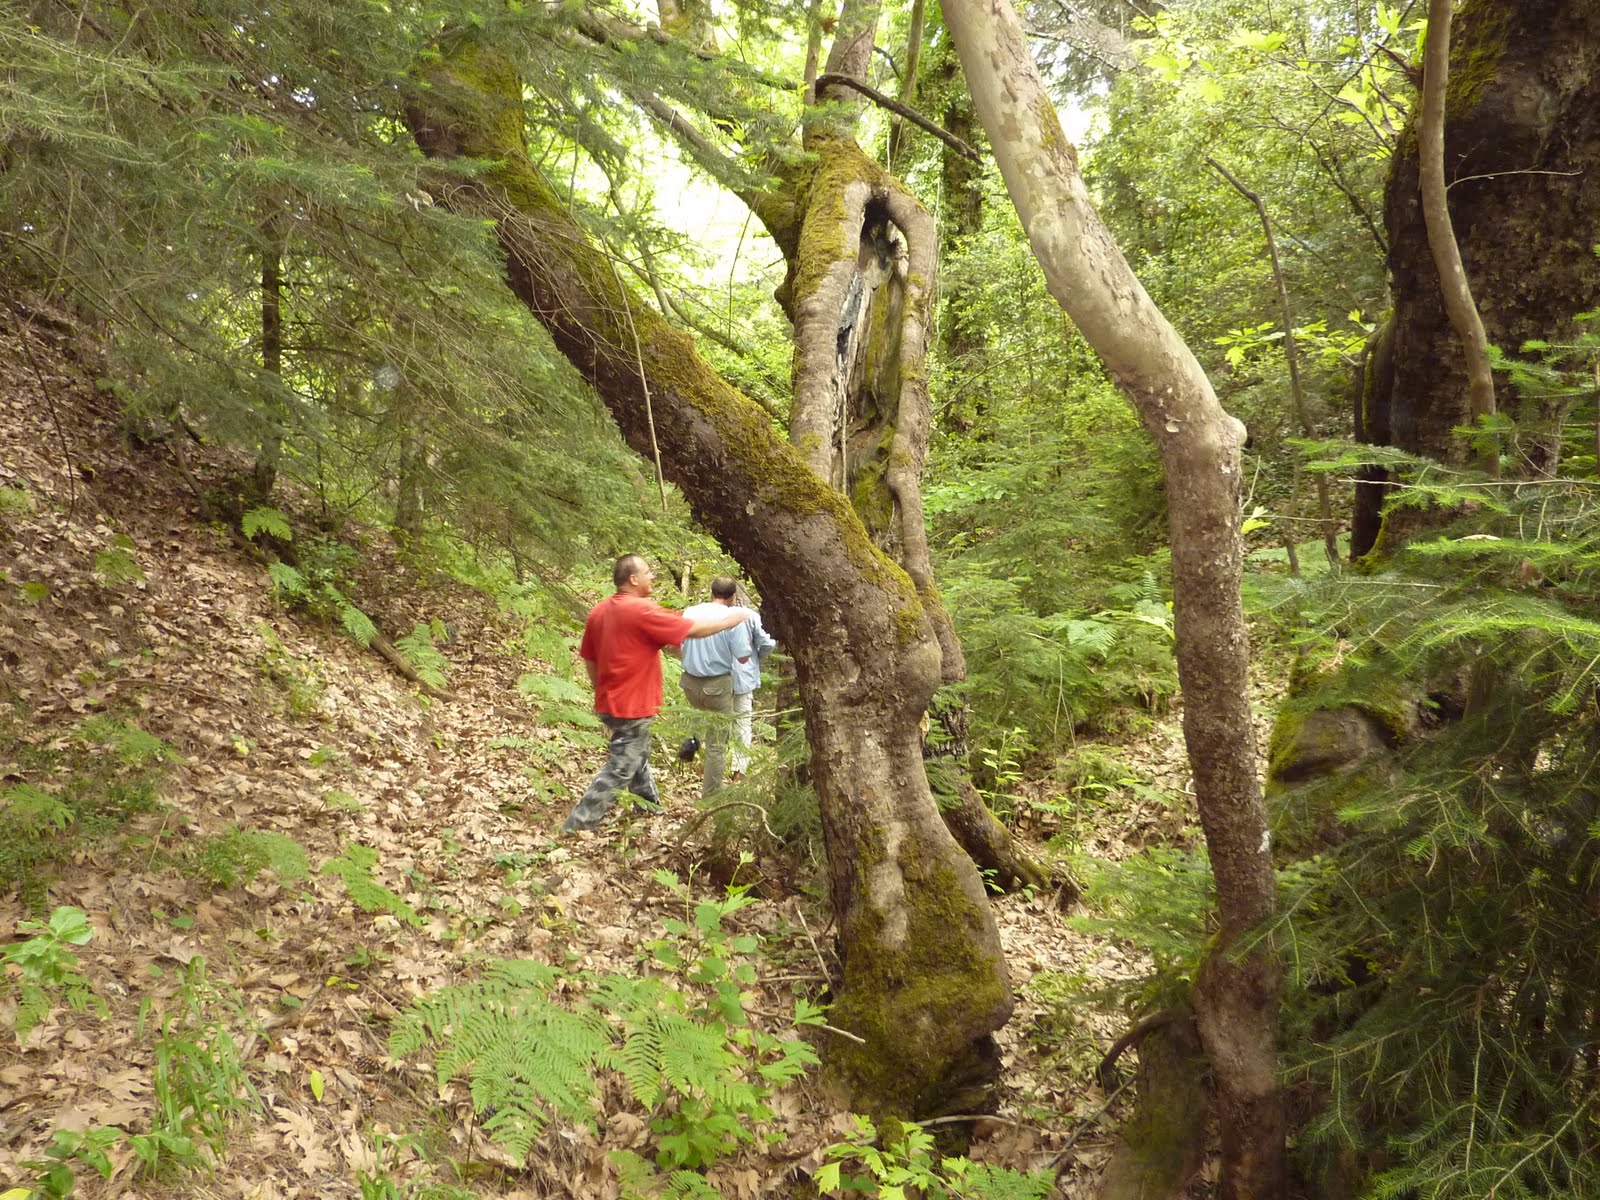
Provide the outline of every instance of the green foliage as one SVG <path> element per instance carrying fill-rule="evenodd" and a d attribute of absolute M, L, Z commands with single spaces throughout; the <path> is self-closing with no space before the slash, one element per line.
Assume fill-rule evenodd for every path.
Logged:
<path fill-rule="evenodd" d="M 402 897 L 373 879 L 372 870 L 380 858 L 374 849 L 358 843 L 350 843 L 345 846 L 342 854 L 325 862 L 319 873 L 333 875 L 342 881 L 352 902 L 365 913 L 377 912 L 388 913 L 413 926 L 421 926 L 424 922 L 420 915 Z"/>
<path fill-rule="evenodd" d="M 1214 900 L 1209 861 L 1203 853 L 1157 846 L 1118 864 L 1084 860 L 1074 864 L 1082 873 L 1088 905 L 1093 914 L 1071 918 L 1071 923 L 1082 929 L 1127 938 L 1151 956 L 1156 975 L 1168 981 L 1192 981 L 1204 951 Z"/>
<path fill-rule="evenodd" d="M 7 486 L 0 486 L 0 518 L 9 519 L 29 516 L 34 510 L 34 502 L 31 494 L 23 488 Z"/>
<path fill-rule="evenodd" d="M 834 1196 L 861 1194 L 884 1200 L 906 1200 L 910 1196 L 941 1200 L 1044 1200 L 1054 1190 L 1054 1174 L 1048 1171 L 1022 1172 L 949 1156 L 935 1158 L 933 1135 L 918 1125 L 896 1125 L 891 1136 L 882 1138 L 867 1119 L 854 1115 L 854 1136 L 826 1148 L 827 1159 L 812 1178 L 820 1194 Z"/>
<path fill-rule="evenodd" d="M 178 760 L 182 758 L 173 747 L 129 721 L 104 715 L 89 718 L 82 723 L 75 736 L 80 741 L 109 748 L 119 763 L 126 767 L 141 768 Z"/>
<path fill-rule="evenodd" d="M 268 564 L 268 575 L 279 598 L 288 605 L 303 607 L 321 617 L 335 620 L 360 646 L 367 647 L 378 634 L 377 625 L 347 597 L 347 575 L 357 559 L 357 550 L 343 542 L 325 537 L 311 540 L 303 549 L 298 567 L 279 561 Z M 253 515 L 271 510 L 255 509 Z M 258 523 L 258 527 L 270 530 L 267 525 Z"/>
<path fill-rule="evenodd" d="M 592 700 L 586 690 L 565 676 L 534 672 L 521 674 L 517 682 L 517 690 L 538 707 L 540 718 L 543 722 L 575 725 L 585 728 L 599 728 L 599 723 L 592 710 Z"/>
<path fill-rule="evenodd" d="M 245 511 L 241 518 L 241 530 L 246 538 L 254 538 L 259 533 L 264 532 L 269 536 L 284 542 L 293 541 L 293 532 L 287 517 L 278 509 L 265 506 L 258 506 Z"/>
<path fill-rule="evenodd" d="M 648 1161 L 629 1151 L 616 1149 L 607 1155 L 617 1169 L 621 1200 L 661 1200 L 665 1198 L 681 1198 L 685 1200 L 723 1200 L 722 1194 L 710 1185 L 704 1176 L 692 1170 L 679 1168 L 663 1173 Z"/>
<path fill-rule="evenodd" d="M 279 880 L 288 881 L 307 878 L 311 872 L 305 850 L 288 835 L 269 830 L 244 830 L 236 827 L 221 835 L 205 839 L 193 850 L 188 864 L 195 873 L 222 887 L 250 884 L 262 870 L 271 870 Z"/>
<path fill-rule="evenodd" d="M 225 1016 L 243 1016 L 239 1001 L 207 978 L 205 959 L 198 956 L 183 968 L 178 990 L 163 1007 L 148 999 L 141 1005 L 139 1033 L 151 1028 L 154 1058 L 152 1082 L 156 1105 L 148 1134 L 129 1137 L 144 1174 L 153 1177 L 204 1164 L 207 1152 L 213 1161 L 221 1157 L 234 1120 L 262 1105 L 248 1079 L 239 1050 Z"/>
<path fill-rule="evenodd" d="M 88 719 L 71 737 L 42 748 L 23 730 L 22 715 L 0 709 L 0 750 L 14 758 L 22 781 L 0 786 L 0 887 L 20 887 L 29 906 L 43 911 L 47 866 L 88 845 L 98 844 L 119 832 L 131 816 L 155 808 L 158 787 L 166 765 L 178 756 L 171 746 L 129 722 L 105 715 Z"/>
<path fill-rule="evenodd" d="M 276 561 L 268 565 L 267 574 L 274 588 L 289 600 L 303 602 L 309 600 L 312 590 L 305 576 L 296 568 L 281 561 Z"/>
<path fill-rule="evenodd" d="M 395 646 L 415 671 L 422 682 L 436 689 L 444 689 L 448 683 L 449 660 L 437 649 L 437 642 L 448 641 L 448 633 L 442 622 L 436 618 L 426 623 L 419 623 L 412 632 L 396 641 Z"/>
<path fill-rule="evenodd" d="M 1291 1077 L 1324 1098 L 1298 1143 L 1308 1169 L 1365 1175 L 1364 1194 L 1454 1200 L 1483 1196 L 1600 1196 L 1600 1178 L 1587 1148 L 1599 1095 L 1579 1047 L 1591 1042 L 1600 976 L 1591 950 L 1593 901 L 1600 868 L 1595 779 L 1600 743 L 1596 706 L 1600 637 L 1591 602 L 1600 560 L 1590 485 L 1562 479 L 1490 488 L 1434 465 L 1407 478 L 1408 502 L 1437 505 L 1446 524 L 1397 548 L 1371 570 L 1282 591 L 1302 623 L 1305 663 L 1296 705 L 1394 707 L 1390 696 L 1418 698 L 1393 721 L 1394 761 L 1304 786 L 1284 798 L 1283 813 L 1316 812 L 1322 835 L 1280 872 L 1284 914 L 1273 932 L 1290 968 L 1286 1046 Z M 1454 506 L 1463 494 L 1483 497 L 1466 510 Z"/>
<path fill-rule="evenodd" d="M 0 820 L 8 831 L 25 839 L 38 839 L 65 829 L 76 818 L 72 809 L 53 796 L 29 784 L 13 784 L 0 790 Z"/>
<path fill-rule="evenodd" d="M 596 1069 L 619 1071 L 635 1101 L 649 1113 L 668 1195 L 697 1194 L 680 1172 L 710 1164 L 755 1136 L 755 1126 L 772 1116 L 764 1101 L 769 1090 L 799 1075 L 816 1057 L 806 1042 L 758 1032 L 745 1020 L 746 989 L 753 980 L 759 938 L 725 930 L 723 920 L 753 901 L 736 888 L 723 899 L 691 902 L 684 886 L 666 872 L 657 878 L 684 898 L 686 919 L 667 922 L 668 937 L 651 943 L 652 957 L 672 975 L 571 975 L 538 962 L 502 961 L 491 964 L 481 979 L 419 998 L 397 1021 L 390 1048 L 399 1056 L 431 1046 L 441 1086 L 456 1075 L 468 1076 L 475 1106 L 488 1114 L 483 1127 L 516 1158 L 525 1159 L 551 1118 L 591 1124 Z M 821 1020 L 815 1009 L 803 1005 L 796 1010 L 796 1024 Z M 645 1189 L 643 1176 L 635 1172 L 633 1188 Z"/>
<path fill-rule="evenodd" d="M 60 1129 L 54 1132 L 43 1159 L 25 1160 L 21 1165 L 35 1173 L 32 1192 L 23 1188 L 23 1200 L 36 1194 L 48 1200 L 64 1200 L 73 1193 L 77 1185 L 77 1172 L 86 1167 L 109 1181 L 114 1169 L 109 1152 L 124 1136 L 122 1129 L 93 1127 L 82 1132 Z"/>
<path fill-rule="evenodd" d="M 93 316 L 105 331 L 107 388 L 146 425 L 271 458 L 279 479 L 316 498 L 320 528 L 351 515 L 396 531 L 430 561 L 557 573 L 630 547 L 665 551 L 703 542 L 679 501 L 668 519 L 601 406 L 503 283 L 503 260 L 485 224 L 432 203 L 436 182 L 405 129 L 404 100 L 439 28 L 487 27 L 480 6 L 449 0 L 413 22 L 382 8 L 293 0 L 237 21 L 202 0 L 184 0 L 133 20 L 117 5 L 94 2 L 72 18 L 20 9 L 0 15 L 0 57 L 23 66 L 0 82 L 0 125 L 15 152 L 0 183 L 0 205 L 16 216 L 6 271 Z M 528 107 L 536 155 L 605 162 L 613 205 L 642 201 L 621 140 L 637 138 L 599 64 L 571 45 L 573 13 L 522 5 L 497 10 L 487 26 L 513 52 L 539 100 Z M 622 52 L 630 84 L 644 68 L 671 103 L 711 89 L 745 114 L 740 136 L 789 130 L 793 120 L 728 92 L 721 77 L 675 46 L 641 42 Z M 579 195 L 572 207 L 663 267 L 689 249 L 641 212 L 620 223 Z M 272 497 L 222 495 L 247 537 L 290 539 L 291 527 Z M 269 261 L 281 274 L 280 313 L 287 336 L 266 370 L 259 282 Z M 367 630 L 300 565 L 312 599 L 360 639 Z"/>
<path fill-rule="evenodd" d="M 82 1012 L 92 1008 L 108 1011 L 79 967 L 74 947 L 88 944 L 94 933 L 83 911 L 66 905 L 56 908 L 47 921 L 23 920 L 17 924 L 19 935 L 35 931 L 33 935 L 4 947 L 0 960 L 18 970 L 14 982 L 17 1005 L 13 1031 L 19 1043 L 24 1043 L 33 1029 L 58 1002 L 64 1001 L 75 1011 Z"/>
<path fill-rule="evenodd" d="M 96 552 L 94 563 L 94 573 L 105 585 L 113 587 L 145 579 L 145 572 L 132 552 L 135 547 L 132 539 L 123 534 L 115 534 L 111 545 Z"/>
<path fill-rule="evenodd" d="M 257 660 L 258 666 L 264 676 L 281 691 L 290 714 L 299 717 L 313 716 L 321 710 L 323 685 L 314 665 L 303 661 L 288 650 L 269 625 L 257 621 L 256 632 L 263 648 Z M 272 567 L 283 567 L 290 572 L 294 570 L 278 562 Z"/>

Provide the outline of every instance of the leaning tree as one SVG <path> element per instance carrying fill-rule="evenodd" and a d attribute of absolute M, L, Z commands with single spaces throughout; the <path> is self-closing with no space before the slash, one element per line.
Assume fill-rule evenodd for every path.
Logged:
<path fill-rule="evenodd" d="M 790 441 L 817 476 L 847 497 L 873 541 L 905 570 L 926 608 L 941 650 L 940 681 L 954 683 L 966 676 L 961 644 L 936 590 L 919 494 L 931 427 L 928 363 L 941 232 L 938 223 L 909 186 L 865 151 L 860 140 L 864 103 L 880 104 L 896 114 L 890 156 L 909 122 L 942 140 L 948 158 L 975 172 L 982 160 L 965 140 L 867 83 L 881 16 L 882 0 L 841 0 L 829 53 L 822 59 L 816 22 L 796 135 L 775 127 L 770 111 L 790 106 L 797 84 L 762 73 L 720 53 L 716 25 L 705 4 L 659 4 L 659 25 L 644 29 L 585 9 L 560 34 L 603 62 L 623 94 L 696 164 L 739 196 L 782 253 L 786 272 L 775 297 L 791 325 L 793 341 Z M 963 848 L 1003 887 L 1045 879 L 959 771 L 955 795 L 941 797 L 941 813 Z M 907 47 L 906 95 L 915 95 L 917 43 Z M 939 709 L 960 743 L 963 723 L 947 704 Z M 691 320 L 696 331 L 723 340 L 713 327 Z M 669 301 L 662 309 L 669 317 L 690 315 Z"/>
<path fill-rule="evenodd" d="M 1241 598 L 1240 480 L 1244 426 L 1223 410 L 1194 355 L 1152 302 L 1091 204 L 1073 149 L 1045 91 L 1015 12 L 1002 0 L 945 0 L 944 12 L 1009 193 L 1053 293 L 1129 397 L 1160 450 L 1167 482 L 1177 659 L 1184 696 L 1184 731 L 1217 892 L 1218 933 L 1194 984 L 1195 1020 L 1216 1086 L 1222 1149 L 1221 1195 L 1231 1198 L 1282 1196 L 1286 1181 L 1285 1122 L 1277 1074 L 1276 1025 L 1282 971 L 1264 927 L 1275 911 L 1276 887 L 1269 832 L 1257 774 L 1248 679 L 1249 644 Z"/>
<path fill-rule="evenodd" d="M 938 632 L 946 620 L 926 579 L 916 580 L 884 553 L 821 469 L 830 447 L 813 445 L 805 456 L 778 436 L 767 413 L 738 393 L 698 357 L 690 340 L 633 297 L 610 261 L 590 243 L 526 153 L 522 77 L 511 58 L 465 34 L 445 40 L 439 62 L 424 69 L 406 116 L 419 147 L 442 164 L 436 198 L 458 213 L 491 223 L 506 256 L 508 284 L 602 397 L 628 441 L 642 451 L 655 446 L 666 474 L 680 487 L 696 513 L 759 586 L 771 623 L 795 659 L 822 818 L 843 970 L 832 1019 L 863 1041 L 834 1045 L 830 1060 L 856 1106 L 876 1113 L 921 1114 L 971 1103 L 999 1065 L 991 1035 L 1009 1017 L 1011 997 L 997 933 L 978 872 L 942 824 L 923 769 L 920 722 L 949 661 Z M 862 170 L 860 153 L 829 133 L 821 157 L 845 175 Z M 793 294 L 806 297 L 823 284 L 798 272 Z"/>

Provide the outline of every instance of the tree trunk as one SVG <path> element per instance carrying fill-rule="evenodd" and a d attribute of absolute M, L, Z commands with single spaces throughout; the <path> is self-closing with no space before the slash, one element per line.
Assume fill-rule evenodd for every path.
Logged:
<path fill-rule="evenodd" d="M 271 218 L 264 224 L 260 278 L 261 358 L 263 373 L 269 386 L 275 390 L 281 387 L 282 357 L 282 286 L 281 244 L 278 233 L 279 222 Z M 262 505 L 270 503 L 281 452 L 281 432 L 278 424 L 276 396 L 267 416 L 269 427 L 263 435 L 253 467 L 250 485 L 254 504 Z"/>
<path fill-rule="evenodd" d="M 507 259 L 509 284 L 607 404 L 631 446 L 659 445 L 663 466 L 698 516 L 760 587 L 772 628 L 792 653 L 805 706 L 844 968 L 832 1021 L 866 1040 L 830 1046 L 829 1064 L 863 1112 L 920 1116 L 968 1101 L 967 1088 L 990 1080 L 998 1063 L 991 1034 L 1010 1016 L 1011 996 L 996 928 L 977 872 L 939 820 L 922 766 L 918 724 L 941 674 L 942 653 L 926 605 L 906 575 L 874 547 L 852 510 L 775 434 L 760 408 L 739 395 L 697 357 L 689 340 L 632 298 L 568 216 L 564 206 L 527 159 L 521 115 L 522 82 L 504 62 L 465 38 L 450 45 L 407 115 L 418 144 L 429 156 L 476 159 L 496 164 L 467 183 L 458 176 L 440 187 L 446 204 L 463 213 L 492 218 Z M 639 395 L 641 368 L 651 391 L 649 414 Z"/>
<path fill-rule="evenodd" d="M 1591 308 L 1600 289 L 1600 258 L 1593 250 L 1600 214 L 1593 164 L 1600 160 L 1600 8 L 1586 0 L 1476 0 L 1462 6 L 1452 37 L 1443 148 L 1449 212 L 1488 342 L 1514 355 L 1528 338 L 1558 340 L 1572 329 L 1572 316 Z M 1367 439 L 1461 465 L 1468 453 L 1452 430 L 1469 422 L 1469 379 L 1462 347 L 1445 309 L 1422 206 L 1419 143 L 1415 124 L 1402 136 L 1386 188 L 1385 208 L 1394 309 L 1387 353 L 1370 361 L 1361 416 Z M 1381 487 L 1358 489 L 1356 529 L 1376 528 Z M 1537 444 L 1512 473 L 1533 475 L 1542 471 Z M 1497 389 L 1497 408 L 1524 417 L 1504 382 Z M 1356 540 L 1352 554 L 1377 542 L 1373 534 Z"/>
<path fill-rule="evenodd" d="M 1224 1197 L 1282 1197 L 1287 1177 L 1284 1116 L 1276 1072 L 1276 1022 L 1282 970 L 1266 938 L 1245 950 L 1239 944 L 1273 916 L 1276 887 L 1266 817 L 1257 776 L 1247 676 L 1248 642 L 1239 590 L 1243 556 L 1239 512 L 1243 426 L 1223 411 L 1197 361 L 1139 284 L 1090 202 L 1071 147 L 1040 81 L 1017 16 L 1003 0 L 947 0 L 944 13 L 1002 174 L 1050 288 L 1132 401 L 1161 451 L 1166 476 L 1174 581 L 1177 657 L 1184 698 L 1185 736 L 1217 890 L 1219 930 L 1195 986 L 1196 1018 L 1215 1079 L 1223 1149 L 1221 1193 Z"/>

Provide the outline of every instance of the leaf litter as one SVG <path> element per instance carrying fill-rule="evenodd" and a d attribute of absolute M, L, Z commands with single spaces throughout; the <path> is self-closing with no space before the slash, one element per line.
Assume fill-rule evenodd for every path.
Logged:
<path fill-rule="evenodd" d="M 79 1194 L 268 1199 L 361 1195 L 357 1173 L 421 1180 L 441 1153 L 463 1160 L 470 1185 L 507 1197 L 618 1196 L 607 1150 L 648 1148 L 648 1120 L 616 1079 L 597 1089 L 596 1130 L 554 1122 L 522 1170 L 484 1136 L 464 1084 L 436 1087 L 430 1063 L 390 1058 L 387 1028 L 414 997 L 465 979 L 487 958 L 510 957 L 599 972 L 635 970 L 640 948 L 683 903 L 651 880 L 654 866 L 689 867 L 693 855 L 671 839 L 694 808 L 694 771 L 658 752 L 665 815 L 608 819 L 601 835 L 558 842 L 552 835 L 601 758 L 588 743 L 534 756 L 519 745 L 565 739 L 570 731 L 543 729 L 517 689 L 516 627 L 486 596 L 437 577 L 419 583 L 379 532 L 363 537 L 360 603 L 388 630 L 440 616 L 450 624 L 451 701 L 429 700 L 338 631 L 279 606 L 261 566 L 200 518 L 161 444 L 131 447 L 112 398 L 95 388 L 72 346 L 35 344 L 43 372 L 25 368 L 16 324 L 0 323 L 0 485 L 31 497 L 0 518 L 0 695 L 17 715 L 21 747 L 42 754 L 65 750 L 86 717 L 113 713 L 169 744 L 180 756 L 162 770 L 159 808 L 133 817 L 120 842 L 89 847 L 57 865 L 45 905 L 72 904 L 88 913 L 96 935 L 78 957 L 107 1012 L 51 1011 L 22 1046 L 0 1041 L 0 1183 L 22 1181 L 56 1129 L 148 1128 L 153 1106 L 150 1038 L 140 1035 L 141 1005 L 172 1006 L 187 967 L 202 957 L 262 1107 L 239 1120 L 214 1173 L 135 1183 L 128 1153 L 118 1150 L 110 1182 L 81 1171 Z M 976 1124 L 972 1157 L 1025 1170 L 1049 1164 L 1075 1133 L 1057 1194 L 1089 1196 L 1115 1130 L 1091 1067 L 1123 1022 L 1081 1005 L 1061 1046 L 1047 1044 L 1062 1003 L 1032 984 L 1059 975 L 1100 982 L 1136 978 L 1148 965 L 1136 949 L 1071 929 L 1050 895 L 998 897 L 994 907 L 1019 998 L 1016 1016 L 999 1037 L 1006 1066 L 999 1113 Z M 775 1143 L 719 1162 L 706 1177 L 726 1198 L 785 1194 L 852 1126 L 804 1079 L 773 1096 Z M 304 848 L 313 872 L 301 880 L 263 874 L 225 888 L 172 863 L 233 828 L 281 833 Z M 1192 808 L 1132 801 L 1091 815 L 1085 849 L 1114 859 L 1157 840 L 1194 836 Z M 354 843 L 376 851 L 375 878 L 419 914 L 419 924 L 359 910 L 336 879 L 315 869 Z M 824 964 L 807 944 L 768 971 L 758 1009 L 773 1015 L 820 994 Z M 741 910 L 738 931 L 770 934 L 806 923 L 825 948 L 826 905 L 800 892 Z M 1169 719 L 1124 751 L 1174 797 L 1188 790 L 1181 741 Z M 96 554 L 115 542 L 139 564 L 136 578 L 96 576 Z M 10 931 L 34 909 L 16 892 L 0 896 L 0 930 Z M 0 758 L 0 784 L 53 779 Z M 7 987 L 0 1025 L 15 1016 Z"/>

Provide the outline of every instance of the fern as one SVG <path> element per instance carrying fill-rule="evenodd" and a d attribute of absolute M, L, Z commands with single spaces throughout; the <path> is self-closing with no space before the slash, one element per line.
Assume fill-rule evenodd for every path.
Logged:
<path fill-rule="evenodd" d="M 517 689 L 523 696 L 540 703 L 581 703 L 585 697 L 584 690 L 571 680 L 561 676 L 539 673 L 525 673 L 518 678 Z"/>
<path fill-rule="evenodd" d="M 475 1107 L 493 1113 L 484 1126 L 518 1161 L 523 1160 L 552 1115 L 585 1123 L 593 1121 L 588 1102 L 593 1090 L 592 1067 L 598 1057 L 611 1046 L 612 1032 L 593 1010 L 573 1012 L 556 1005 L 548 992 L 562 976 L 550 966 L 526 961 L 502 961 L 492 964 L 482 980 L 437 991 L 419 999 L 398 1019 L 390 1041 L 393 1054 L 403 1056 L 430 1044 L 437 1048 L 436 1071 L 440 1087 L 460 1073 L 468 1078 Z"/>
<path fill-rule="evenodd" d="M 114 544 L 97 552 L 94 561 L 94 574 L 108 585 L 115 586 L 144 579 L 146 573 L 130 551 L 133 547 L 132 540 L 120 534 L 114 538 Z"/>
<path fill-rule="evenodd" d="M 751 901 L 738 894 L 697 905 L 694 924 L 675 922 L 678 953 L 672 957 L 686 985 L 658 976 L 570 976 L 543 964 L 521 961 L 493 962 L 479 981 L 440 990 L 416 1001 L 396 1023 L 390 1047 L 397 1056 L 431 1048 L 440 1085 L 460 1075 L 468 1080 L 475 1105 L 489 1114 L 484 1127 L 518 1159 L 525 1159 L 541 1132 L 552 1118 L 591 1123 L 596 1073 L 604 1068 L 619 1072 L 636 1104 L 654 1115 L 658 1164 L 669 1169 L 706 1166 L 754 1136 L 754 1125 L 772 1116 L 765 1103 L 768 1089 L 801 1073 L 817 1057 L 806 1042 L 757 1033 L 744 1024 L 735 977 L 751 978 L 749 964 L 735 963 L 730 972 L 725 955 L 757 950 L 757 938 L 725 934 L 721 919 Z M 672 1174 L 656 1182 L 678 1194 L 696 1185 Z M 697 975 L 720 982 L 695 985 Z M 796 1016 L 815 1020 L 814 1010 Z"/>
<path fill-rule="evenodd" d="M 352 902 L 364 912 L 387 912 L 415 927 L 425 923 L 418 913 L 400 896 L 377 882 L 372 875 L 372 869 L 378 860 L 378 852 L 357 842 L 346 845 L 343 855 L 323 863 L 320 873 L 333 875 L 342 881 Z"/>
<path fill-rule="evenodd" d="M 280 561 L 276 561 L 268 565 L 267 572 L 275 590 L 284 596 L 296 601 L 303 601 L 309 598 L 311 591 L 309 584 L 304 575 L 292 565 Z"/>
<path fill-rule="evenodd" d="M 246 510 L 241 519 L 241 529 L 246 538 L 254 538 L 258 533 L 265 532 L 270 536 L 284 542 L 293 542 L 293 531 L 285 515 L 276 508 L 261 506 Z"/>
<path fill-rule="evenodd" d="M 75 818 L 75 814 L 66 804 L 43 790 L 28 784 L 16 784 L 0 788 L 0 830 L 25 838 L 34 838 L 51 831 L 64 830 Z"/>
<path fill-rule="evenodd" d="M 305 850 L 291 838 L 275 831 L 235 829 L 218 837 L 203 842 L 193 858 L 194 869 L 201 875 L 224 887 L 251 883 L 262 870 L 270 870 L 281 882 L 306 878 L 311 873 Z"/>
<path fill-rule="evenodd" d="M 181 755 L 170 745 L 132 723 L 107 716 L 94 716 L 83 722 L 76 734 L 79 740 L 109 747 L 122 764 L 132 767 L 141 767 L 181 759 Z"/>
<path fill-rule="evenodd" d="M 444 689 L 447 685 L 448 659 L 437 649 L 436 640 L 446 640 L 446 634 L 442 623 L 435 620 L 428 623 L 419 623 L 411 634 L 398 639 L 395 644 L 422 682 L 436 689 Z"/>
<path fill-rule="evenodd" d="M 621 1200 L 660 1200 L 665 1197 L 674 1197 L 686 1200 L 723 1200 L 722 1195 L 708 1183 L 704 1176 L 694 1171 L 679 1169 L 664 1174 L 638 1155 L 626 1150 L 609 1152 L 608 1158 L 617 1169 Z"/>
<path fill-rule="evenodd" d="M 377 627 L 368 616 L 347 599 L 342 593 L 330 586 L 325 589 L 330 601 L 338 613 L 340 624 L 362 648 L 369 646 L 378 633 Z"/>

